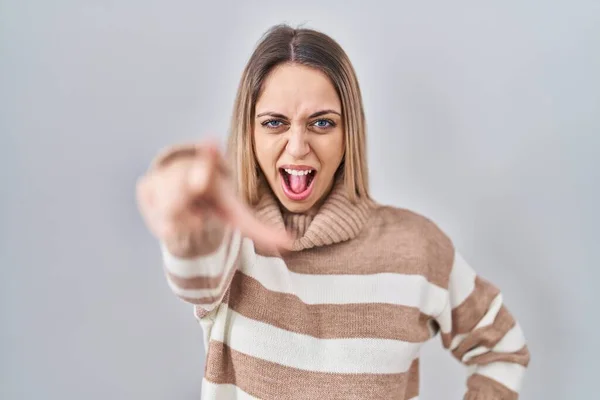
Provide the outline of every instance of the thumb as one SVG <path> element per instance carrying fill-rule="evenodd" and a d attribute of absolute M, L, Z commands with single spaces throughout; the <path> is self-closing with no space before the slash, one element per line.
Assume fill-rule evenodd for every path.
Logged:
<path fill-rule="evenodd" d="M 247 205 L 237 198 L 232 193 L 222 195 L 218 203 L 222 214 L 226 219 L 240 230 L 244 236 L 248 237 L 258 244 L 267 247 L 282 250 L 291 250 L 293 242 L 293 237 L 286 230 L 273 227 L 266 224 L 257 219 L 251 212 Z"/>

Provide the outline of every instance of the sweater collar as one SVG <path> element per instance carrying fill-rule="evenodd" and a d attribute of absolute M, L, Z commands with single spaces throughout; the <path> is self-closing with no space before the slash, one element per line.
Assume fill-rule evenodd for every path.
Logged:
<path fill-rule="evenodd" d="M 264 222 L 279 227 L 284 227 L 296 237 L 291 250 L 296 251 L 333 244 L 353 239 L 358 235 L 368 219 L 374 203 L 369 199 L 360 199 L 353 203 L 348 197 L 343 178 L 337 178 L 331 191 L 323 204 L 315 215 L 295 214 L 286 211 L 282 212 L 279 202 L 270 189 L 265 190 L 255 208 L 256 216 Z"/>

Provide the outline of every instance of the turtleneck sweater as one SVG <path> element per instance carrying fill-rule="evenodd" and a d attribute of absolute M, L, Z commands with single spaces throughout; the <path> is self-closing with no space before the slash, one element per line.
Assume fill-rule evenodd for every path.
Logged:
<path fill-rule="evenodd" d="M 419 394 L 419 354 L 424 343 L 438 335 L 447 350 L 468 368 L 465 400 L 517 400 L 524 373 L 529 361 L 529 352 L 520 326 L 505 306 L 499 289 L 473 270 L 437 225 L 427 218 L 409 210 L 381 205 L 371 200 L 350 201 L 340 179 L 315 215 L 283 213 L 277 199 L 267 190 L 253 210 L 261 221 L 290 230 L 296 236 L 292 251 L 280 254 L 262 249 L 238 232 L 215 221 L 208 223 L 194 246 L 187 246 L 186 250 L 162 243 L 162 252 L 167 281 L 173 292 L 186 302 L 194 305 L 195 315 L 203 329 L 206 358 L 201 397 L 206 400 L 255 399 L 378 399 L 415 400 Z"/>

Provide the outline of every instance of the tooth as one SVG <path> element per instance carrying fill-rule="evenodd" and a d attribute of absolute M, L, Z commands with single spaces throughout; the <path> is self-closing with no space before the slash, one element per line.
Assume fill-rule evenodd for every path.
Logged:
<path fill-rule="evenodd" d="M 285 172 L 291 175 L 300 176 L 308 175 L 313 173 L 315 171 L 311 169 L 309 170 L 300 170 L 288 169 L 284 169 Z"/>

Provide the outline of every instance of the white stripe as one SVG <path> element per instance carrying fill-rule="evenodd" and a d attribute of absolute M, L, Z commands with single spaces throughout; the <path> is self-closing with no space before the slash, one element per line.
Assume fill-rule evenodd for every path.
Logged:
<path fill-rule="evenodd" d="M 217 287 L 212 289 L 184 289 L 180 287 L 173 282 L 168 275 L 166 278 L 168 284 L 170 288 L 177 296 L 192 299 L 199 299 L 201 298 L 218 296 L 224 289 L 224 285 L 226 284 L 226 279 L 222 279 Z"/>
<path fill-rule="evenodd" d="M 242 272 L 258 281 L 269 290 L 276 292 L 290 294 L 297 296 L 306 304 L 351 304 L 382 303 L 400 305 L 419 308 L 422 312 L 428 315 L 434 315 L 439 312 L 447 297 L 446 290 L 429 282 L 422 275 L 414 275 L 391 273 L 382 273 L 366 275 L 325 275 L 296 273 L 289 270 L 282 259 L 262 256 L 256 256 L 256 264 L 244 263 L 241 267 Z"/>
<path fill-rule="evenodd" d="M 445 306 L 441 312 L 435 317 L 439 325 L 440 331 L 444 334 L 450 334 L 452 329 L 452 308 L 448 298 L 446 298 Z"/>
<path fill-rule="evenodd" d="M 499 312 L 503 304 L 503 298 L 500 292 L 492 301 L 487 312 L 484 316 L 476 325 L 471 332 L 492 325 L 496 319 Z M 464 334 L 459 334 L 454 337 L 451 343 L 450 350 L 454 350 L 462 343 L 465 338 L 472 333 L 466 333 Z"/>
<path fill-rule="evenodd" d="M 473 330 L 478 329 L 482 327 L 488 326 L 493 324 L 503 304 L 503 298 L 502 293 L 499 293 L 492 301 L 489 306 L 488 310 L 481 320 L 478 322 Z"/>
<path fill-rule="evenodd" d="M 445 306 L 441 307 L 437 314 L 434 314 L 439 325 L 441 332 L 445 334 L 451 333 L 452 327 L 452 310 L 464 302 L 473 292 L 475 288 L 476 273 L 467 263 L 460 253 L 455 250 L 453 264 L 449 279 L 449 286 L 446 296 Z M 455 349 L 467 335 L 457 335 L 453 340 L 450 347 L 451 350 Z"/>
<path fill-rule="evenodd" d="M 463 334 L 457 334 L 452 340 L 449 350 L 452 351 L 453 351 L 459 347 L 459 346 L 463 341 L 469 334 L 467 333 Z"/>
<path fill-rule="evenodd" d="M 471 358 L 484 354 L 489 352 L 489 348 L 482 346 L 480 346 L 475 348 L 464 354 L 461 360 L 464 363 L 468 362 Z"/>
<path fill-rule="evenodd" d="M 476 373 L 494 380 L 502 384 L 513 391 L 519 393 L 522 385 L 522 382 L 525 371 L 525 367 L 519 364 L 504 362 L 496 362 L 483 366 L 479 366 L 473 370 Z"/>
<path fill-rule="evenodd" d="M 522 349 L 526 345 L 526 340 L 523 332 L 519 324 L 517 322 L 514 327 L 506 333 L 504 337 L 494 346 L 493 351 L 497 352 L 508 353 L 516 352 Z"/>
<path fill-rule="evenodd" d="M 256 358 L 307 371 L 338 373 L 402 373 L 408 371 L 413 361 L 417 356 L 421 343 L 410 343 L 397 340 L 367 338 L 367 339 L 346 338 L 340 339 L 319 339 L 311 336 L 285 330 L 246 317 L 228 308 L 226 304 L 221 304 L 211 334 L 211 340 L 223 342 L 234 350 Z"/>
<path fill-rule="evenodd" d="M 226 283 L 227 285 L 229 281 L 225 278 L 229 275 L 225 274 L 219 283 L 218 287 L 211 289 L 184 289 L 174 283 L 168 275 L 166 277 L 167 282 L 172 291 L 179 297 L 184 297 L 190 299 L 197 299 L 209 297 L 217 297 L 224 292 Z"/>
<path fill-rule="evenodd" d="M 234 385 L 228 384 L 216 384 L 209 381 L 203 378 L 202 385 L 202 392 L 201 399 L 212 399 L 225 400 L 229 399 L 242 400 L 258 400 L 258 398 L 252 396 L 247 393 L 238 387 Z"/>
<path fill-rule="evenodd" d="M 226 234 L 222 243 L 214 253 L 193 258 L 180 258 L 171 254 L 164 243 L 161 243 L 161 250 L 165 267 L 173 275 L 183 278 L 191 278 L 204 276 L 207 277 L 217 277 L 223 273 L 227 265 L 234 260 L 240 245 L 241 236 L 239 232 L 235 231 L 231 235 Z M 224 254 L 227 250 L 229 241 L 231 241 L 230 251 L 229 254 Z"/>
<path fill-rule="evenodd" d="M 505 334 L 503 338 L 494 346 L 493 350 L 483 346 L 478 347 L 466 353 L 463 357 L 462 361 L 466 363 L 472 358 L 492 351 L 499 353 L 512 353 L 521 350 L 525 345 L 525 337 L 519 325 L 517 324 Z"/>
<path fill-rule="evenodd" d="M 464 259 L 461 254 L 455 251 L 453 266 L 451 272 L 449 282 L 450 300 L 453 308 L 455 308 L 464 302 L 474 290 L 475 286 L 476 273 L 467 263 Z"/>

